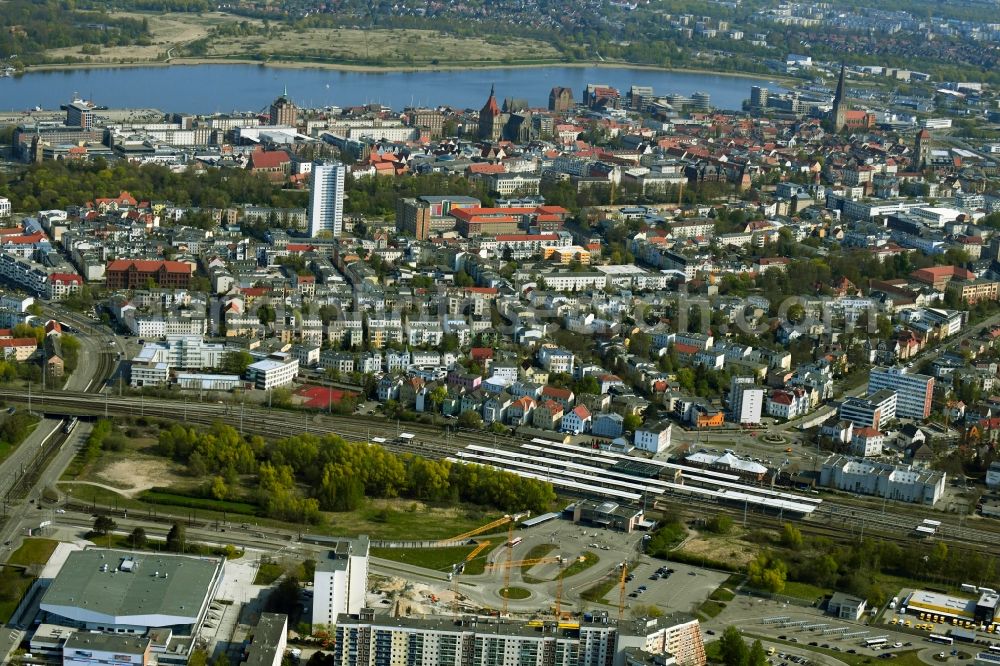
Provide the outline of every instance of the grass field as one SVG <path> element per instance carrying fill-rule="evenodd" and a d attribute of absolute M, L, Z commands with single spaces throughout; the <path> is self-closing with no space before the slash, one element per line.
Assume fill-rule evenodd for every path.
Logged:
<path fill-rule="evenodd" d="M 568 578 L 584 571 L 598 563 L 599 558 L 596 554 L 586 551 L 575 561 L 561 571 L 557 578 Z"/>
<path fill-rule="evenodd" d="M 608 603 L 606 597 L 619 583 L 618 577 L 608 577 L 589 588 L 581 593 L 581 598 L 587 601 L 598 603 Z"/>
<path fill-rule="evenodd" d="M 709 599 L 702 604 L 699 608 L 699 614 L 705 618 L 703 619 L 713 618 L 720 614 L 725 609 L 726 604 L 721 602 Z"/>
<path fill-rule="evenodd" d="M 16 609 L 21 599 L 34 581 L 35 577 L 13 568 L 5 567 L 0 572 L 0 622 L 7 623 Z M 24 541 L 21 547 L 14 551 L 8 561 L 9 564 L 28 566 L 44 564 L 49 559 L 58 542 L 47 539 L 29 539 Z"/>
<path fill-rule="evenodd" d="M 460 37 L 433 30 L 324 28 L 297 30 L 275 23 L 269 36 L 225 37 L 211 40 L 202 60 L 256 59 L 314 63 L 366 64 L 405 67 L 533 63 L 558 62 L 562 55 L 546 42 L 520 38 Z M 112 16 L 147 20 L 152 44 L 144 46 L 102 47 L 98 54 L 85 55 L 80 46 L 52 49 L 46 54 L 53 60 L 82 59 L 94 64 L 163 62 L 177 60 L 184 46 L 207 37 L 213 27 L 244 21 L 257 28 L 263 24 L 260 20 L 220 12 L 178 13 L 114 12 Z"/>
<path fill-rule="evenodd" d="M 407 549 L 385 548 L 371 548 L 371 556 L 444 572 L 450 572 L 454 565 L 463 562 L 476 546 L 456 546 L 443 548 L 419 548 Z M 466 568 L 467 573 L 471 574 L 468 564 Z"/>
<path fill-rule="evenodd" d="M 522 600 L 530 597 L 530 591 L 524 588 L 510 586 L 512 587 L 502 588 L 499 591 L 499 595 L 504 598 L 512 600 Z"/>
<path fill-rule="evenodd" d="M 465 63 L 484 64 L 510 62 L 556 60 L 560 58 L 559 52 L 550 45 L 538 41 L 518 38 L 459 37 L 432 30 L 400 29 L 378 29 L 364 30 L 344 28 L 319 28 L 293 31 L 285 30 L 268 38 L 254 39 L 252 50 L 267 59 L 371 64 L 385 63 L 405 66 L 452 65 Z M 218 41 L 211 45 L 207 54 L 209 58 L 247 56 L 249 51 L 247 42 L 234 39 Z"/>
<path fill-rule="evenodd" d="M 262 562 L 259 566 L 253 582 L 254 585 L 269 585 L 273 583 L 285 573 L 285 567 L 280 564 L 273 562 Z"/>

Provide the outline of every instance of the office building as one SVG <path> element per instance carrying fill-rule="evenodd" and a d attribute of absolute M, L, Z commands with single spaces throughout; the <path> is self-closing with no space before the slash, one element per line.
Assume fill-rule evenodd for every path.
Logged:
<path fill-rule="evenodd" d="M 341 162 L 321 160 L 313 162 L 311 173 L 311 187 L 309 209 L 309 233 L 313 238 L 325 233 L 336 237 L 341 234 L 343 225 L 343 208 L 346 168 Z"/>
<path fill-rule="evenodd" d="M 262 390 L 269 390 L 290 384 L 298 374 L 299 366 L 299 361 L 286 353 L 278 352 L 264 359 L 251 364 L 247 368 L 247 379 L 254 383 L 255 388 Z"/>
<path fill-rule="evenodd" d="M 764 389 L 755 385 L 754 377 L 733 377 L 731 381 L 729 400 L 731 418 L 735 423 L 755 425 L 760 423 L 765 400 L 765 393 Z"/>
<path fill-rule="evenodd" d="M 878 429 L 896 417 L 897 405 L 897 394 L 893 390 L 882 389 L 865 398 L 861 397 L 849 397 L 839 406 L 839 419 L 849 421 L 858 427 L 865 427 Z"/>
<path fill-rule="evenodd" d="M 934 377 L 918 374 L 909 374 L 902 368 L 892 368 L 876 367 L 871 369 L 869 376 L 868 391 L 870 396 L 875 393 L 884 389 L 892 390 L 897 394 L 896 409 L 896 416 L 924 419 L 930 415 L 934 386 Z"/>
<path fill-rule="evenodd" d="M 65 125 L 71 127 L 79 127 L 85 130 L 89 130 L 93 129 L 94 121 L 94 106 L 91 102 L 76 98 L 66 106 L 66 118 Z"/>
<path fill-rule="evenodd" d="M 165 288 L 184 289 L 188 288 L 192 272 L 192 265 L 184 262 L 163 260 L 142 260 L 120 259 L 108 263 L 105 270 L 106 284 L 107 289 L 136 289 L 147 288 L 149 284 Z"/>
<path fill-rule="evenodd" d="M 105 664 L 119 666 L 143 666 L 155 662 L 151 660 L 153 643 L 149 637 L 141 636 L 84 632 L 75 632 L 66 639 L 62 649 L 62 666 L 89 666 Z"/>
<path fill-rule="evenodd" d="M 911 466 L 883 463 L 854 458 L 842 455 L 833 455 L 823 463 L 819 482 L 824 486 L 835 488 L 853 493 L 869 495 L 899 501 L 929 505 L 933 505 L 940 500 L 945 490 L 946 476 L 944 472 L 922 469 Z"/>
<path fill-rule="evenodd" d="M 339 618 L 360 614 L 364 606 L 368 580 L 369 538 L 365 536 L 360 536 L 354 539 L 343 539 L 336 542 L 324 558 L 319 559 L 316 564 L 313 582 L 313 607 L 312 622 L 314 629 L 319 626 L 331 627 L 339 622 Z"/>
<path fill-rule="evenodd" d="M 502 618 L 467 616 L 459 618 L 400 618 L 376 616 L 371 609 L 363 609 L 359 615 L 345 615 L 338 618 L 333 656 L 336 666 L 374 666 L 378 664 L 420 664 L 424 666 L 452 666 L 456 664 L 474 664 L 482 666 L 625 666 L 630 655 L 641 653 L 672 657 L 678 665 L 703 666 L 706 662 L 699 622 L 688 617 L 674 617 L 614 622 L 606 612 L 584 614 L 583 622 L 558 622 L 550 620 L 518 621 Z"/>

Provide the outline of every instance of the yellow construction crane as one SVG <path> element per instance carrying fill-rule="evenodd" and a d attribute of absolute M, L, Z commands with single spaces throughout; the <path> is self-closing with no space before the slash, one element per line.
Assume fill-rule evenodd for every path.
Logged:
<path fill-rule="evenodd" d="M 528 567 L 541 564 L 554 563 L 561 563 L 565 560 L 560 556 L 545 557 L 510 561 L 509 559 L 502 564 L 494 563 L 487 564 L 487 571 L 493 570 L 497 567 L 502 566 L 509 568 L 520 567 Z"/>
<path fill-rule="evenodd" d="M 560 571 L 557 577 L 557 586 L 555 600 L 555 616 L 556 620 L 562 620 L 562 611 L 561 607 L 563 588 L 564 572 L 564 568 L 568 560 L 564 559 L 560 563 Z"/>
<path fill-rule="evenodd" d="M 625 587 L 628 565 L 627 561 L 621 563 L 621 568 L 619 584 L 619 612 L 618 617 L 619 621 L 623 620 L 625 604 Z"/>
<path fill-rule="evenodd" d="M 513 523 L 519 516 L 506 515 L 501 518 L 459 535 L 438 541 L 435 545 L 439 547 L 447 545 L 457 541 L 461 541 L 483 533 L 509 523 L 513 528 Z"/>
<path fill-rule="evenodd" d="M 478 543 L 474 549 L 466 556 L 466 562 L 473 560 L 487 548 L 491 545 L 491 540 L 487 539 Z"/>
<path fill-rule="evenodd" d="M 513 549 L 512 540 L 513 542 L 513 520 L 508 525 L 508 531 L 506 557 L 506 561 L 504 569 L 504 585 L 501 591 L 501 595 L 503 598 L 503 615 L 507 615 L 508 611 L 508 598 L 510 590 L 511 568 Z"/>

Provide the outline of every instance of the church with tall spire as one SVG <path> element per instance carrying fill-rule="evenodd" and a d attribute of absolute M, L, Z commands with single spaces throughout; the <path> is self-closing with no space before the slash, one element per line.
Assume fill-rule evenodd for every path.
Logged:
<path fill-rule="evenodd" d="M 478 122 L 478 137 L 483 140 L 497 141 L 501 138 L 504 126 L 507 122 L 509 115 L 501 110 L 495 96 L 495 86 L 491 86 L 490 93 L 488 99 L 480 111 Z"/>
<path fill-rule="evenodd" d="M 833 132 L 838 133 L 844 130 L 847 124 L 847 103 L 845 89 L 845 65 L 842 63 L 832 109 L 828 117 L 829 126 Z"/>
<path fill-rule="evenodd" d="M 297 125 L 297 120 L 298 110 L 295 104 L 291 102 L 287 92 L 287 87 L 285 87 L 281 96 L 274 100 L 270 106 L 269 113 L 269 121 L 271 125 L 289 126 L 294 127 Z"/>

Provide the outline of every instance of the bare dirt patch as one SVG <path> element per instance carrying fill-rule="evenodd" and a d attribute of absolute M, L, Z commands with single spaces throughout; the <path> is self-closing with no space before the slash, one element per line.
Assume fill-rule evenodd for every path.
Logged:
<path fill-rule="evenodd" d="M 702 534 L 694 537 L 685 542 L 681 550 L 685 553 L 693 556 L 707 558 L 705 560 L 729 563 L 736 566 L 746 566 L 760 551 L 762 545 L 729 535 L 721 535 L 715 536 Z"/>
<path fill-rule="evenodd" d="M 134 497 L 143 491 L 157 486 L 171 486 L 181 479 L 180 466 L 168 460 L 142 456 L 115 460 L 104 466 L 100 471 L 90 475 L 90 480 L 119 488 L 121 493 L 129 498 Z"/>

